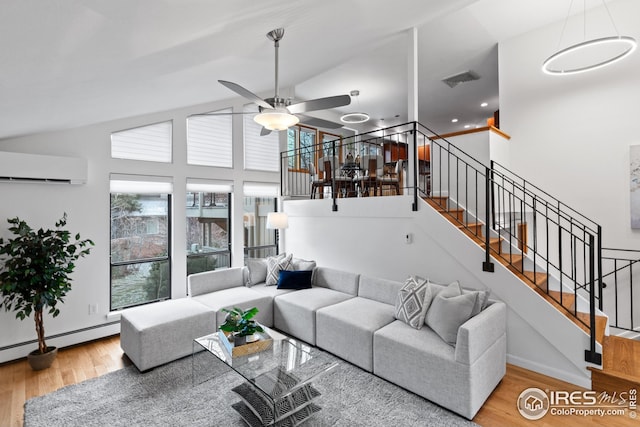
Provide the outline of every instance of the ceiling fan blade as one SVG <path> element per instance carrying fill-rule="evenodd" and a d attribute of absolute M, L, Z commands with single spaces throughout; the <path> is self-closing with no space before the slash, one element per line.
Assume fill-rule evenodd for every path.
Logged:
<path fill-rule="evenodd" d="M 351 97 L 348 95 L 337 95 L 339 96 L 334 96 L 305 101 L 290 105 L 286 108 L 293 114 L 303 113 L 306 112 L 334 108 L 349 105 L 351 101 Z"/>
<path fill-rule="evenodd" d="M 263 126 L 260 132 L 260 136 L 265 136 L 269 135 L 272 131 L 264 127 Z"/>
<path fill-rule="evenodd" d="M 318 127 L 330 129 L 337 129 L 343 127 L 343 125 L 335 122 L 317 118 L 303 115 L 299 115 L 301 123 L 309 125 L 314 127 Z"/>
<path fill-rule="evenodd" d="M 222 80 L 218 80 L 219 84 L 220 83 L 229 89 L 246 98 L 250 100 L 259 106 L 269 109 L 273 109 L 273 106 L 268 103 L 250 91 L 239 85 L 235 83 L 227 81 Z"/>

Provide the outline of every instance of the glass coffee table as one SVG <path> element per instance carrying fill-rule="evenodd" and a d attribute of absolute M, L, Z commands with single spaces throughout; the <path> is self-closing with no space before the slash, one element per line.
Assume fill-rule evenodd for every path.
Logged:
<path fill-rule="evenodd" d="M 198 372 L 207 368 L 201 363 L 196 363 L 195 355 L 203 350 L 226 364 L 247 381 L 231 389 L 242 399 L 232 406 L 249 426 L 295 426 L 304 423 L 321 409 L 316 403 L 320 393 L 312 384 L 313 380 L 335 368 L 338 364 L 335 359 L 322 352 L 313 352 L 311 347 L 268 328 L 264 328 L 266 334 L 261 337 L 263 341 L 247 354 L 234 355 L 228 345 L 218 332 L 193 340 L 192 371 L 193 382 L 209 380 Z"/>

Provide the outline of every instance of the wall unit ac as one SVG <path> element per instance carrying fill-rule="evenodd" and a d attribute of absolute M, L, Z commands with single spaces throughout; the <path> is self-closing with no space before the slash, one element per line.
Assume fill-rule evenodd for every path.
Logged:
<path fill-rule="evenodd" d="M 8 152 L 0 152 L 0 183 L 5 183 L 9 182 L 18 183 L 55 183 L 78 184 L 85 184 L 87 180 L 88 163 L 86 159 L 66 157 Z"/>

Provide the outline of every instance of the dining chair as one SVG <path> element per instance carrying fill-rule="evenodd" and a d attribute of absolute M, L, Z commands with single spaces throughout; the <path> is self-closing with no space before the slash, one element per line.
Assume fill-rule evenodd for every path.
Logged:
<path fill-rule="evenodd" d="M 372 156 L 366 155 L 362 157 L 362 164 L 365 169 L 363 174 L 360 176 L 355 178 L 359 183 L 362 196 L 369 196 L 373 190 L 373 196 L 377 196 L 377 190 L 379 185 L 379 181 L 382 177 L 383 173 L 383 159 L 381 155 Z"/>
<path fill-rule="evenodd" d="M 378 181 L 380 189 L 380 194 L 383 195 L 383 187 L 387 186 L 391 187 L 395 189 L 395 194 L 398 195 L 400 194 L 400 187 L 401 175 L 403 168 L 403 164 L 404 160 L 400 159 L 396 163 L 394 170 L 389 176 L 385 176 L 381 177 Z"/>

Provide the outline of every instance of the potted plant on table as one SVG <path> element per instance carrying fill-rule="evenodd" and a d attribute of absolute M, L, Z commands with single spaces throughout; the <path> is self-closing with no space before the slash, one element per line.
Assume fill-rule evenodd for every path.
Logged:
<path fill-rule="evenodd" d="M 224 324 L 220 326 L 220 330 L 232 335 L 234 340 L 234 346 L 238 346 L 246 344 L 247 337 L 259 332 L 265 332 L 261 325 L 252 319 L 260 311 L 255 307 L 245 310 L 235 307 L 232 310 L 224 309 L 222 310 L 227 313 Z"/>
<path fill-rule="evenodd" d="M 73 240 L 71 233 L 63 228 L 66 224 L 67 218 L 66 212 L 55 224 L 55 229 L 44 230 L 41 228 L 36 231 L 18 217 L 7 220 L 12 225 L 8 228 L 16 237 L 6 240 L 0 237 L 0 308 L 4 307 L 6 311 L 15 311 L 18 319 L 23 320 L 33 313 L 39 348 L 28 355 L 28 361 L 34 370 L 45 369 L 51 365 L 57 353 L 57 348 L 46 346 L 43 319 L 45 309 L 55 318 L 60 313 L 57 303 L 64 303 L 64 298 L 71 289 L 71 280 L 69 276 L 75 268 L 75 261 L 89 254 L 94 243 L 88 239 L 81 240 L 78 233 Z"/>

